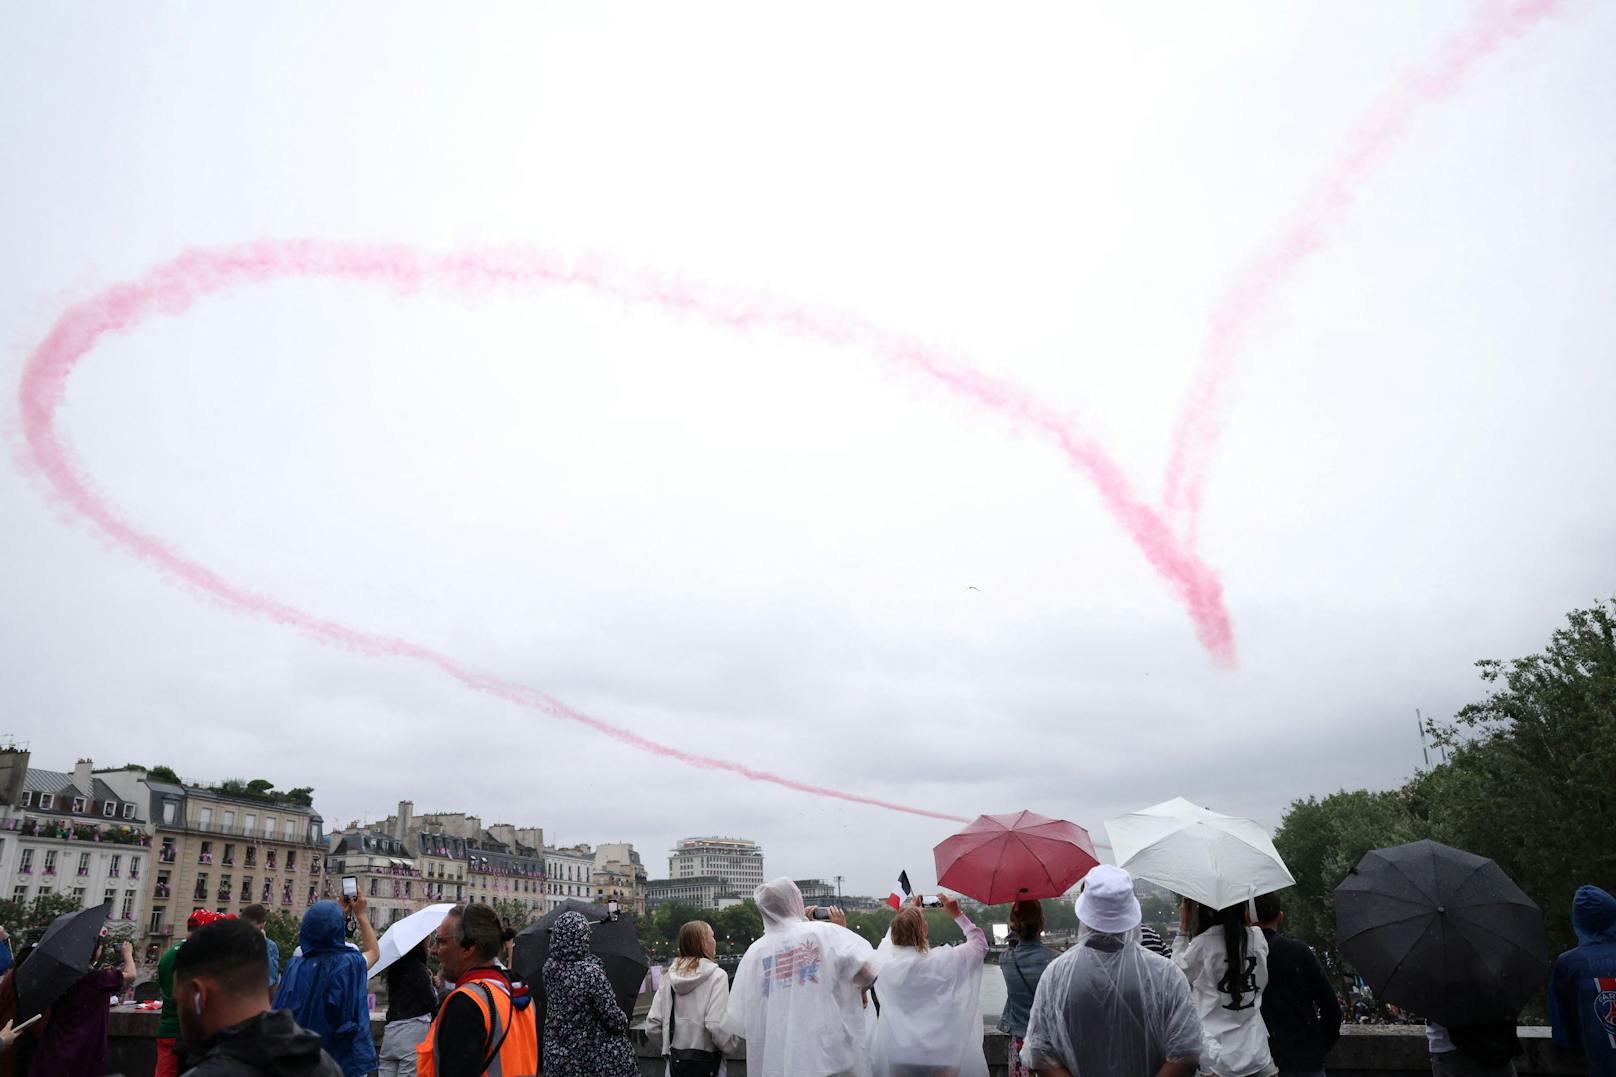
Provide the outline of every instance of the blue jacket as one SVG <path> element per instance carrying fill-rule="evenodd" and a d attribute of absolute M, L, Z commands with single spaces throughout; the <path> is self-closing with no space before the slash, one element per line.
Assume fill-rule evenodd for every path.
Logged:
<path fill-rule="evenodd" d="M 275 998 L 275 1008 L 289 1010 L 298 1025 L 319 1035 L 325 1050 L 341 1066 L 345 1077 L 359 1077 L 379 1069 L 379 1060 L 371 1038 L 368 999 L 368 971 L 364 955 L 344 942 L 344 913 L 335 901 L 320 901 L 307 910 L 300 927 L 301 954 L 289 963 Z"/>
<path fill-rule="evenodd" d="M 1616 1077 L 1616 898 L 1596 886 L 1582 886 L 1573 899 L 1572 923 L 1580 945 L 1559 955 L 1550 975 L 1548 999 L 1554 1041 L 1566 1046 L 1580 1044 L 1586 1056 L 1590 1077 Z"/>

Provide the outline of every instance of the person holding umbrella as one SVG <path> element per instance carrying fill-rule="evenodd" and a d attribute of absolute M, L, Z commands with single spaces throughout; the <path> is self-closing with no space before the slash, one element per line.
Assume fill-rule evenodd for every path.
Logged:
<path fill-rule="evenodd" d="M 549 952 L 542 971 L 547 1004 L 544 1032 L 542 1069 L 546 1077 L 638 1077 L 639 1069 L 628 1036 L 629 1020 L 617 1000 L 599 958 L 590 952 L 590 923 L 580 912 L 565 912 L 552 925 Z"/>
<path fill-rule="evenodd" d="M 1173 962 L 1183 970 L 1193 990 L 1203 1029 L 1200 1071 L 1225 1077 L 1251 1077 L 1276 1073 L 1260 1008 L 1267 979 L 1268 943 L 1260 928 L 1247 923 L 1247 902 L 1241 902 L 1215 911 L 1187 898 L 1181 901 L 1179 930 L 1173 946 Z"/>
<path fill-rule="evenodd" d="M 120 966 L 97 968 L 106 946 L 106 928 L 102 928 L 86 963 L 87 969 L 67 991 L 50 1004 L 50 1019 L 45 1023 L 32 1064 L 32 1072 L 60 1077 L 99 1077 L 107 1072 L 108 1054 L 109 996 L 120 993 L 135 982 L 136 972 L 131 943 L 126 940 L 119 943 Z"/>
<path fill-rule="evenodd" d="M 1021 1062 L 1028 1016 L 1041 975 L 1058 955 L 1041 941 L 1045 918 L 1040 901 L 1019 901 L 1012 906 L 1009 914 L 1010 948 L 1000 956 L 999 967 L 1006 984 L 1006 1000 L 998 1027 L 1009 1035 L 1007 1077 L 1028 1077 L 1029 1072 Z"/>

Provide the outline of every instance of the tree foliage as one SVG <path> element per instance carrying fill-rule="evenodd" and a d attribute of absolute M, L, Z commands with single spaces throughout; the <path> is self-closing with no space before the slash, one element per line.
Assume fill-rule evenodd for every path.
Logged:
<path fill-rule="evenodd" d="M 148 780 L 155 780 L 177 785 L 183 784 L 177 774 L 171 767 L 164 765 L 151 766 L 147 771 Z"/>
<path fill-rule="evenodd" d="M 23 902 L 8 899 L 0 902 L 0 921 L 17 940 L 13 945 L 18 945 L 23 935 L 31 929 L 47 927 L 57 916 L 81 910 L 81 904 L 69 895 L 61 894 L 35 896 L 31 901 Z"/>
<path fill-rule="evenodd" d="M 275 942 L 278 949 L 281 968 L 283 972 L 300 941 L 301 918 L 284 908 L 270 913 L 266 920 L 265 929 L 266 936 Z"/>
<path fill-rule="evenodd" d="M 1575 945 L 1568 914 L 1573 893 L 1583 883 L 1616 886 L 1616 846 L 1607 835 L 1616 799 L 1610 778 L 1616 771 L 1616 603 L 1572 612 L 1542 653 L 1508 661 L 1486 660 L 1476 663 L 1488 691 L 1486 698 L 1462 708 L 1451 722 L 1430 722 L 1428 730 L 1448 752 L 1447 761 L 1420 773 L 1396 791 L 1355 790 L 1293 802 L 1275 836 L 1276 845 L 1298 881 L 1285 896 L 1289 926 L 1296 934 L 1322 949 L 1334 950 L 1333 890 L 1368 850 L 1428 837 L 1495 860 L 1544 910 L 1552 950 Z"/>

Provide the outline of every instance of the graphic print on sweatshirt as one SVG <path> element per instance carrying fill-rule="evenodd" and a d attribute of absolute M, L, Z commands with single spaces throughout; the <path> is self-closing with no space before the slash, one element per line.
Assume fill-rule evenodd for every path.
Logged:
<path fill-rule="evenodd" d="M 1616 978 L 1596 978 L 1597 991 L 1593 1000 L 1594 1018 L 1605 1030 L 1612 1047 L 1616 1047 Z"/>
<path fill-rule="evenodd" d="M 1257 980 L 1256 974 L 1257 956 L 1251 955 L 1245 958 L 1245 970 L 1239 981 L 1240 1003 L 1234 1001 L 1235 982 L 1232 968 L 1217 984 L 1217 991 L 1231 999 L 1222 1008 L 1235 1011 L 1253 1008 L 1256 1004 Z"/>

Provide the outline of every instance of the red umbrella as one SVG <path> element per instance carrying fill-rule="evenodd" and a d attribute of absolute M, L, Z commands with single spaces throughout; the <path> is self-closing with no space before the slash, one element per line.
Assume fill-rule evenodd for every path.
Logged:
<path fill-rule="evenodd" d="M 934 850 L 939 884 L 987 904 L 1058 897 L 1066 892 L 1099 863 L 1088 831 L 1076 824 L 1024 811 L 1016 813 L 980 816 L 959 833 L 944 840 Z"/>

